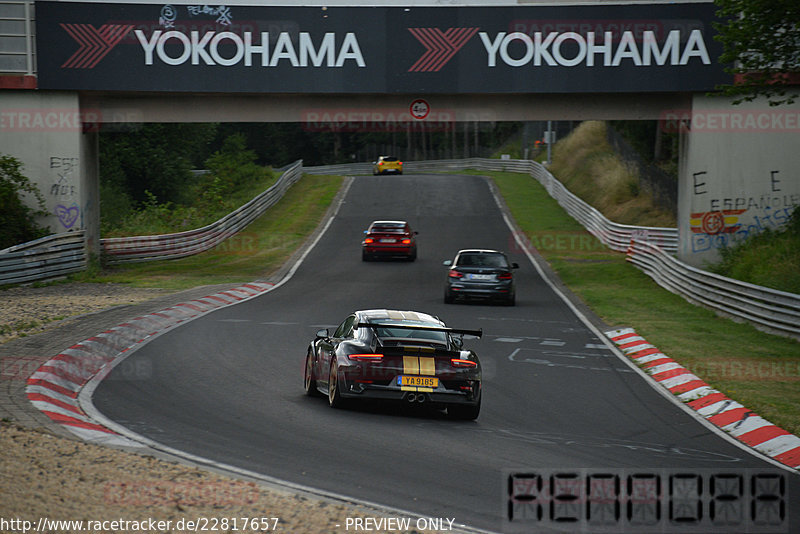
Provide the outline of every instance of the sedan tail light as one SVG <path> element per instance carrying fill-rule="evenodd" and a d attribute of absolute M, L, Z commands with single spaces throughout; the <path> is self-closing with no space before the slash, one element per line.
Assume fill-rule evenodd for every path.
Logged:
<path fill-rule="evenodd" d="M 353 354 L 348 357 L 353 360 L 362 361 L 368 361 L 377 362 L 382 360 L 383 356 L 382 354 Z"/>
<path fill-rule="evenodd" d="M 407 238 L 405 238 L 402 240 L 402 244 L 409 244 L 411 243 L 411 239 Z"/>
<path fill-rule="evenodd" d="M 460 272 L 455 270 L 451 270 L 448 272 L 448 276 L 452 278 L 461 278 L 464 276 L 463 273 Z"/>
<path fill-rule="evenodd" d="M 364 241 L 364 243 L 369 244 L 373 243 L 374 241 L 374 239 L 370 237 L 367 237 Z"/>
<path fill-rule="evenodd" d="M 459 368 L 473 368 L 477 367 L 477 362 L 469 360 L 465 360 L 453 358 L 451 361 L 452 366 Z"/>
<path fill-rule="evenodd" d="M 502 273 L 496 276 L 500 280 L 511 280 L 513 277 L 512 273 L 508 272 L 504 273 Z"/>

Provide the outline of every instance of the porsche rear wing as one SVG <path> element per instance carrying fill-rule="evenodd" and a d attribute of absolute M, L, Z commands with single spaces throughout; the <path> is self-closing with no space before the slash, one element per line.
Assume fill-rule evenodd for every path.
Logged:
<path fill-rule="evenodd" d="M 472 330 L 474 329 L 460 329 L 445 327 L 437 327 L 421 325 L 408 325 L 388 323 L 374 323 L 360 322 L 355 326 L 358 328 L 387 328 L 441 332 L 445 332 L 453 334 L 470 336 L 478 338 L 482 338 L 482 329 Z"/>

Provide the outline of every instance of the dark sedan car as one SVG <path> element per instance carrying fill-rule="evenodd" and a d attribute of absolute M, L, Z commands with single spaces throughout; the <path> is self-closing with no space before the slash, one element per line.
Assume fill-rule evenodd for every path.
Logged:
<path fill-rule="evenodd" d="M 465 249 L 458 252 L 454 260 L 445 260 L 444 265 L 449 266 L 448 274 L 444 294 L 444 303 L 453 303 L 457 298 L 472 299 L 481 299 L 497 301 L 510 306 L 515 305 L 515 286 L 513 270 L 519 268 L 518 263 L 510 263 L 504 253 L 496 250 L 478 249 Z"/>
<path fill-rule="evenodd" d="M 320 330 L 309 345 L 306 357 L 304 376 L 304 388 L 308 395 L 325 394 L 331 407 L 340 407 L 344 402 L 355 399 L 372 399 L 402 402 L 419 407 L 446 408 L 449 416 L 458 419 L 475 419 L 479 415 L 482 395 L 481 382 L 481 366 L 476 353 L 463 348 L 463 336 L 481 337 L 483 331 L 449 328 L 437 318 L 421 312 L 377 309 L 355 312 L 346 318 L 332 334 L 326 329 Z"/>
<path fill-rule="evenodd" d="M 371 223 L 368 229 L 364 231 L 365 236 L 362 242 L 362 261 L 369 261 L 379 257 L 388 258 L 396 257 L 414 261 L 417 256 L 417 249 L 416 236 L 418 232 L 412 230 L 410 226 L 406 221 L 392 220 L 379 220 Z"/>

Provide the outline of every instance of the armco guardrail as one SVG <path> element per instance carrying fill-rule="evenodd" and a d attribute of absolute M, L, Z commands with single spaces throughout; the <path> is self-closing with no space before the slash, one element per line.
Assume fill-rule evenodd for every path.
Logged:
<path fill-rule="evenodd" d="M 175 259 L 210 250 L 241 230 L 271 207 L 283 196 L 287 189 L 301 177 L 303 172 L 302 161 L 297 161 L 286 169 L 274 185 L 241 207 L 215 222 L 204 227 L 184 232 L 160 235 L 101 239 L 101 247 L 107 263 L 115 264 L 165 259 Z"/>
<path fill-rule="evenodd" d="M 56 277 L 85 270 L 87 265 L 87 261 L 84 242 L 85 236 L 85 231 L 75 231 L 52 235 L 5 249 L 0 252 L 0 285 L 6 285 L 29 282 Z"/>
<path fill-rule="evenodd" d="M 714 310 L 725 315 L 752 323 L 761 329 L 800 339 L 800 295 L 781 291 L 751 284 L 728 278 L 695 268 L 682 262 L 651 243 L 634 239 L 630 244 L 627 254 L 629 261 L 641 269 L 660 285 L 692 302 Z"/>
<path fill-rule="evenodd" d="M 481 158 L 469 158 L 458 160 L 438 160 L 418 162 L 406 162 L 404 166 L 405 172 L 443 171 L 471 169 L 491 171 L 514 172 L 528 174 L 541 183 L 552 197 L 556 199 L 563 208 L 602 242 L 616 251 L 625 252 L 632 238 L 642 239 L 656 244 L 666 251 L 672 253 L 677 252 L 677 228 L 651 227 L 624 225 L 610 221 L 597 210 L 573 194 L 542 165 L 531 160 L 505 160 Z M 304 172 L 316 174 L 338 173 L 365 174 L 371 173 L 371 164 L 365 163 L 346 164 L 304 168 Z"/>

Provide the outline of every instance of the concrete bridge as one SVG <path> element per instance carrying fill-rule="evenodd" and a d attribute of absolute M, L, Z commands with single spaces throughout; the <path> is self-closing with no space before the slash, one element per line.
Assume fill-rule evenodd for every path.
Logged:
<path fill-rule="evenodd" d="M 99 125 L 151 122 L 309 122 L 347 118 L 380 122 L 391 116 L 406 123 L 607 119 L 660 120 L 662 128 L 681 132 L 678 220 L 681 258 L 697 265 L 714 258 L 719 247 L 783 222 L 800 200 L 800 106 L 773 108 L 759 101 L 740 106 L 706 94 L 729 80 L 718 60 L 722 48 L 714 39 L 715 6 L 710 2 L 589 4 L 574 2 L 552 4 L 466 1 L 456 5 L 424 0 L 400 6 L 376 2 L 354 6 L 339 2 L 308 2 L 303 7 L 231 1 L 223 5 L 0 0 L 0 150 L 24 161 L 27 173 L 47 197 L 51 228 L 59 232 L 85 228 L 90 249 L 97 249 L 99 226 L 97 137 Z"/>

